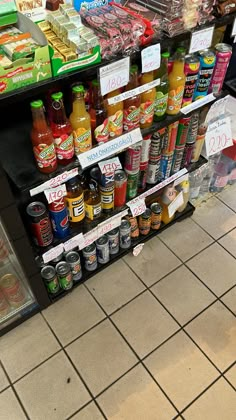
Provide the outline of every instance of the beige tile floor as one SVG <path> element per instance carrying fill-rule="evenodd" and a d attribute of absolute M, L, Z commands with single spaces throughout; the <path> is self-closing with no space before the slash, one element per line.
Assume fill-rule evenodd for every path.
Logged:
<path fill-rule="evenodd" d="M 143 251 L 138 257 L 127 256 L 77 288 L 67 296 L 0 339 L 0 420 L 99 420 L 104 418 L 114 420 L 170 420 L 175 418 L 190 420 L 236 420 L 236 190 L 235 186 L 212 198 L 195 211 L 193 217 L 175 225 L 145 244 Z"/>

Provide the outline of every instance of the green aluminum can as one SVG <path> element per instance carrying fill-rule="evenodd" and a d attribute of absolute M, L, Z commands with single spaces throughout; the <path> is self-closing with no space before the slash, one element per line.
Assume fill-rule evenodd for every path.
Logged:
<path fill-rule="evenodd" d="M 135 198 L 137 194 L 138 190 L 139 171 L 134 173 L 132 172 L 126 171 L 127 177 L 127 189 L 126 196 L 127 200 L 129 200 Z"/>

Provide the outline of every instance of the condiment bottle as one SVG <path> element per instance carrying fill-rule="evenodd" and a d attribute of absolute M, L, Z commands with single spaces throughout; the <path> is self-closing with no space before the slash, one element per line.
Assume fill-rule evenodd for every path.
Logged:
<path fill-rule="evenodd" d="M 84 87 L 81 85 L 73 86 L 72 90 L 74 97 L 72 108 L 73 108 L 72 112 L 69 119 L 73 130 L 75 153 L 77 155 L 91 149 L 92 147 L 91 122 L 90 115 L 86 110 L 84 96 Z"/>
<path fill-rule="evenodd" d="M 162 220 L 164 224 L 167 224 L 173 220 L 175 213 L 170 217 L 169 214 L 169 206 L 173 201 L 176 198 L 177 192 L 174 187 L 173 185 L 169 185 L 165 187 L 161 197 L 158 200 L 162 207 Z"/>
<path fill-rule="evenodd" d="M 90 180 L 88 188 L 84 192 L 85 210 L 85 214 L 88 220 L 92 220 L 97 219 L 101 216 L 102 207 L 101 209 L 101 198 L 98 190 L 98 186 L 95 180 Z"/>
<path fill-rule="evenodd" d="M 123 101 L 113 104 L 108 105 L 108 99 L 118 95 L 120 94 L 120 89 L 117 89 L 107 94 L 106 99 L 107 99 L 105 105 L 107 112 L 109 123 L 109 137 L 112 138 L 116 137 L 121 135 L 123 131 Z"/>
<path fill-rule="evenodd" d="M 138 94 L 124 101 L 124 119 L 123 123 L 124 131 L 129 131 L 139 127 L 141 96 Z M 126 87 L 125 91 L 129 91 L 138 87 L 138 66 L 133 64 L 130 68 L 130 80 Z"/>
<path fill-rule="evenodd" d="M 51 130 L 47 124 L 44 112 L 43 103 L 40 99 L 35 101 L 31 102 L 31 107 L 33 122 L 33 126 L 31 132 L 31 138 L 33 147 L 33 151 L 37 166 L 40 172 L 48 174 L 54 172 L 57 168 L 57 162 L 55 149 L 54 144 L 53 136 Z"/>
<path fill-rule="evenodd" d="M 99 83 L 96 79 L 92 81 L 92 106 L 90 110 L 91 121 L 91 125 L 93 136 L 95 143 L 106 142 L 109 140 L 109 127 L 108 123 L 107 112 L 104 106 L 103 98 L 100 89 Z"/>
<path fill-rule="evenodd" d="M 72 128 L 66 116 L 63 100 L 63 96 L 62 92 L 52 93 L 51 97 L 52 101 L 51 106 L 50 123 L 54 139 L 54 141 L 57 158 L 61 164 L 67 164 L 72 161 L 74 154 L 74 146 L 73 139 Z"/>
<path fill-rule="evenodd" d="M 186 78 L 184 71 L 184 60 L 185 56 L 184 49 L 180 47 L 177 50 L 174 61 L 172 70 L 169 75 L 169 92 L 167 108 L 167 115 L 177 115 L 180 111 L 183 97 L 184 89 Z"/>
<path fill-rule="evenodd" d="M 66 183 L 67 194 L 65 198 L 66 204 L 68 209 L 69 219 L 70 222 L 73 223 L 81 222 L 84 218 L 85 217 L 84 200 L 84 195 L 83 190 L 81 186 L 77 177 L 75 177 L 71 179 Z"/>
<path fill-rule="evenodd" d="M 155 75 L 155 79 L 161 78 L 160 79 L 160 85 L 156 87 L 156 96 L 154 108 L 154 121 L 160 121 L 164 119 L 166 114 L 168 98 L 168 90 L 169 86 L 168 75 L 168 64 L 169 52 L 165 52 L 161 54 L 161 64 L 159 69 L 154 73 Z"/>
<path fill-rule="evenodd" d="M 185 209 L 187 205 L 189 199 L 190 191 L 190 184 L 188 180 L 184 180 L 186 181 L 183 181 L 179 184 L 176 187 L 176 188 L 179 193 L 182 192 L 183 194 L 183 198 L 184 202 L 183 203 L 177 210 L 179 212 L 183 212 Z"/>
<path fill-rule="evenodd" d="M 152 125 L 153 121 L 154 111 L 154 106 L 156 95 L 156 88 L 152 88 L 147 91 L 143 92 L 141 95 L 140 119 L 140 127 L 143 128 L 148 128 Z M 141 85 L 143 85 L 150 82 L 154 80 L 154 76 L 153 71 L 149 71 L 151 72 L 143 73 L 141 76 Z"/>

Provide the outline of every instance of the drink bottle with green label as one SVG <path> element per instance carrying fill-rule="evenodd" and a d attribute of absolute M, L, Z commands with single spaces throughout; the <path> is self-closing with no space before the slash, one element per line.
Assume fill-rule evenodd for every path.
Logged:
<path fill-rule="evenodd" d="M 160 67 L 155 73 L 155 79 L 160 77 L 160 83 L 161 84 L 156 87 L 156 95 L 154 111 L 154 121 L 159 121 L 164 119 L 166 115 L 167 104 L 168 98 L 168 90 L 169 86 L 168 79 L 168 64 L 169 52 L 163 52 L 161 55 L 161 63 Z"/>

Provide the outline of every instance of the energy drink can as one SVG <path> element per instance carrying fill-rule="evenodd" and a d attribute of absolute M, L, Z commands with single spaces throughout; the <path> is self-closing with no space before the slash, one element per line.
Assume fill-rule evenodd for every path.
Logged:
<path fill-rule="evenodd" d="M 178 129 L 179 121 L 176 121 L 168 126 L 168 142 L 166 145 L 166 147 L 162 148 L 162 154 L 165 154 L 163 155 L 170 153 L 174 151 L 176 141 L 177 133 Z"/>
<path fill-rule="evenodd" d="M 130 147 L 125 153 L 125 160 L 124 169 L 129 172 L 131 172 L 133 173 L 138 171 L 139 170 L 141 154 L 142 146 L 140 145 L 132 147 Z"/>
<path fill-rule="evenodd" d="M 161 181 L 166 179 L 170 176 L 171 172 L 172 163 L 174 151 L 171 152 L 166 154 L 162 154 L 161 156 L 160 165 L 160 179 Z"/>
<path fill-rule="evenodd" d="M 137 172 L 133 173 L 126 171 L 127 175 L 127 191 L 126 196 L 127 200 L 131 199 L 137 196 L 138 189 L 139 171 L 139 169 Z"/>
<path fill-rule="evenodd" d="M 126 215 L 126 219 L 130 222 L 131 227 L 131 231 L 130 234 L 131 238 L 138 238 L 139 236 L 139 230 L 137 218 L 130 215 L 128 215 L 127 217 Z"/>
<path fill-rule="evenodd" d="M 209 89 L 209 92 L 213 92 L 215 94 L 219 93 L 221 91 L 226 72 L 229 64 L 232 53 L 232 47 L 229 45 L 224 43 L 220 43 L 215 45 L 216 62 L 213 73 Z"/>
<path fill-rule="evenodd" d="M 149 157 L 149 153 L 151 144 L 151 135 L 143 137 L 141 149 L 140 164 L 141 165 L 147 162 L 148 162 Z"/>
<path fill-rule="evenodd" d="M 179 122 L 177 134 L 176 138 L 176 142 L 175 147 L 178 146 L 184 146 L 186 142 L 189 128 L 191 117 L 185 117 L 187 118 L 182 118 Z"/>
<path fill-rule="evenodd" d="M 48 266 L 44 266 L 41 271 L 41 276 L 44 281 L 45 284 L 48 292 L 51 294 L 56 294 L 59 290 L 60 287 L 59 284 L 55 269 L 53 266 L 47 265 Z"/>
<path fill-rule="evenodd" d="M 61 198 L 51 203 L 50 203 L 48 207 L 49 211 L 49 215 L 51 220 L 53 232 L 55 237 L 60 239 L 64 238 L 68 235 L 70 230 L 69 227 L 69 223 L 68 212 L 65 204 L 64 197 Z"/>
<path fill-rule="evenodd" d="M 193 113 L 190 118 L 191 118 L 189 125 L 188 133 L 187 136 L 186 143 L 192 143 L 196 141 L 196 138 L 198 133 L 199 119 L 200 113 L 201 112 L 197 111 Z"/>
<path fill-rule="evenodd" d="M 63 290 L 68 290 L 72 288 L 73 286 L 72 275 L 69 264 L 66 262 L 59 262 L 56 266 L 56 271 L 58 279 L 60 286 Z"/>
<path fill-rule="evenodd" d="M 160 177 L 160 170 L 161 154 L 156 161 L 154 161 L 150 160 L 148 164 L 147 173 L 147 177 L 146 182 L 149 184 L 156 184 L 158 181 Z"/>
<path fill-rule="evenodd" d="M 146 164 L 140 165 L 140 168 L 138 182 L 138 193 L 140 193 L 144 191 L 146 187 L 147 177 L 147 173 L 148 163 Z"/>
<path fill-rule="evenodd" d="M 158 230 L 159 229 L 161 225 L 162 213 L 162 208 L 160 204 L 156 202 L 157 203 L 152 203 L 150 207 L 151 211 L 151 229 L 156 230 Z"/>
<path fill-rule="evenodd" d="M 30 224 L 31 230 L 33 237 L 34 242 L 41 247 L 45 247 L 49 245 L 53 242 L 53 237 L 51 225 L 48 213 L 44 204 L 40 202 L 36 201 L 29 204 L 27 207 L 26 211 L 30 219 Z"/>
<path fill-rule="evenodd" d="M 186 78 L 183 97 L 182 103 L 182 107 L 186 106 L 192 103 L 193 97 L 194 92 L 196 84 L 198 78 L 198 74 L 200 66 L 200 61 L 198 57 L 194 54 L 189 54 L 185 56 L 185 60 L 184 71 Z"/>
<path fill-rule="evenodd" d="M 98 262 L 101 264 L 105 264 L 109 262 L 110 257 L 109 250 L 109 244 L 108 237 L 105 235 L 104 235 L 101 237 L 96 241 L 97 255 Z"/>
<path fill-rule="evenodd" d="M 65 258 L 67 263 L 69 264 L 72 274 L 72 279 L 75 283 L 81 279 L 82 277 L 82 272 L 80 260 L 80 257 L 78 253 L 74 251 L 71 251 L 67 253 Z"/>
<path fill-rule="evenodd" d="M 151 224 L 151 211 L 150 209 L 146 209 L 144 213 L 139 216 L 139 230 L 141 235 L 146 235 L 150 232 Z"/>
<path fill-rule="evenodd" d="M 188 167 L 190 165 L 194 148 L 195 142 L 191 143 L 186 143 L 185 147 L 181 164 L 181 168 Z"/>
<path fill-rule="evenodd" d="M 130 247 L 131 245 L 131 225 L 129 221 L 127 220 L 122 220 L 121 223 L 119 230 L 120 234 L 120 246 L 122 249 L 126 249 Z"/>
<path fill-rule="evenodd" d="M 185 148 L 185 145 L 181 145 L 183 146 L 176 146 L 173 157 L 171 171 L 171 175 L 176 173 L 180 170 L 181 164 L 182 161 Z"/>
<path fill-rule="evenodd" d="M 85 263 L 85 269 L 88 271 L 93 271 L 97 269 L 97 262 L 96 247 L 94 243 L 92 243 L 92 244 L 84 248 L 82 251 Z"/>
<path fill-rule="evenodd" d="M 153 134 L 151 140 L 149 156 L 149 160 L 150 160 L 154 161 L 157 156 L 158 158 L 161 154 L 162 144 L 167 142 L 167 132 L 166 128 L 165 128 L 158 131 Z M 166 138 L 164 138 L 164 134 L 166 137 Z"/>
<path fill-rule="evenodd" d="M 198 78 L 193 96 L 193 101 L 194 101 L 203 97 L 207 95 L 211 80 L 216 60 L 216 56 L 214 52 L 213 51 L 209 49 L 204 49 L 206 50 L 199 51 L 200 67 Z"/>
<path fill-rule="evenodd" d="M 119 251 L 119 228 L 116 228 L 107 233 L 107 235 L 109 243 L 109 251 L 110 255 L 114 255 L 118 253 Z"/>

